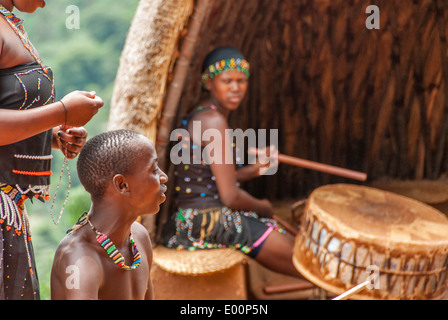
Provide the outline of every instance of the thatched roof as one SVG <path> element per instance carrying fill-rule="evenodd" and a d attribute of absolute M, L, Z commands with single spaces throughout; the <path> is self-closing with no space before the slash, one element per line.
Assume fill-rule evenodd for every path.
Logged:
<path fill-rule="evenodd" d="M 165 97 L 168 77 L 172 69 L 176 57 L 178 40 L 184 27 L 193 9 L 193 0 L 179 0 L 175 1 L 157 0 L 142 0 L 139 4 L 128 34 L 121 58 L 116 78 L 111 105 L 110 118 L 107 129 L 129 128 L 141 132 L 155 142 L 158 122 Z"/>

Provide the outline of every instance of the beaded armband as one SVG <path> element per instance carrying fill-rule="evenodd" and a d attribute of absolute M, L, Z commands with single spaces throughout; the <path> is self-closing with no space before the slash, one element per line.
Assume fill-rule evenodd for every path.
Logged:
<path fill-rule="evenodd" d="M 14 158 L 20 159 L 35 160 L 49 160 L 53 159 L 53 155 L 26 155 L 14 154 Z"/>
<path fill-rule="evenodd" d="M 13 173 L 20 175 L 37 176 L 49 176 L 53 174 L 52 171 L 43 171 L 39 172 L 35 171 L 30 171 L 16 170 L 12 170 Z"/>
<path fill-rule="evenodd" d="M 214 77 L 215 77 L 224 71 L 228 71 L 235 70 L 240 71 L 245 73 L 248 78 L 250 76 L 249 69 L 249 64 L 247 60 L 237 59 L 231 58 L 233 59 L 228 59 L 219 61 L 209 66 L 203 74 L 202 76 L 202 80 L 205 81 Z"/>

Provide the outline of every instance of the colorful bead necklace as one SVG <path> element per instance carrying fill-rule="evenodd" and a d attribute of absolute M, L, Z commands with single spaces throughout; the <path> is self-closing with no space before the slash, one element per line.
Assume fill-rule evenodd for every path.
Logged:
<path fill-rule="evenodd" d="M 6 20 L 16 34 L 20 39 L 25 47 L 30 53 L 35 60 L 41 66 L 46 74 L 48 69 L 42 62 L 35 48 L 30 41 L 24 28 L 22 24 L 23 20 L 17 17 L 3 6 L 0 5 L 0 13 L 6 17 Z"/>
<path fill-rule="evenodd" d="M 131 247 L 133 255 L 133 262 L 131 266 L 125 265 L 125 259 L 108 236 L 98 231 L 92 224 L 86 215 L 85 217 L 90 225 L 93 231 L 95 232 L 97 241 L 106 252 L 108 255 L 114 262 L 117 265 L 122 269 L 126 271 L 136 269 L 140 264 L 141 260 L 141 256 L 139 251 L 136 245 L 131 232 L 129 236 Z"/>

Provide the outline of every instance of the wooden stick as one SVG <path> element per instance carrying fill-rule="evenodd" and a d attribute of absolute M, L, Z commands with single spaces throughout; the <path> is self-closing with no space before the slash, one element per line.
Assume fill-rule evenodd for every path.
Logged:
<path fill-rule="evenodd" d="M 320 163 L 295 157 L 290 156 L 282 154 L 279 154 L 278 157 L 279 162 L 288 164 L 309 169 L 340 176 L 357 180 L 361 181 L 365 181 L 367 178 L 367 174 L 360 172 L 334 166 Z"/>
<path fill-rule="evenodd" d="M 313 283 L 307 282 L 297 282 L 299 283 L 294 283 L 278 285 L 267 286 L 264 288 L 264 292 L 268 294 L 284 293 L 286 292 L 295 291 L 306 290 L 311 289 L 315 287 Z"/>
<path fill-rule="evenodd" d="M 372 281 L 368 280 L 356 286 L 342 294 L 332 299 L 333 300 L 344 300 L 348 298 L 350 296 L 364 289 L 370 282 Z"/>

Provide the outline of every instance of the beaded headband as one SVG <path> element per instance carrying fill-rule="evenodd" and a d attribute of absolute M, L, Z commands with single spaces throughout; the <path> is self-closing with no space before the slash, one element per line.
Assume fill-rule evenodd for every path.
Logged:
<path fill-rule="evenodd" d="M 248 78 L 250 76 L 249 69 L 249 64 L 247 60 L 238 58 L 232 58 L 228 59 L 222 60 L 208 66 L 202 76 L 203 83 L 204 82 L 209 79 L 211 79 L 217 76 L 221 73 L 225 71 L 238 70 L 236 71 L 244 72 Z"/>

